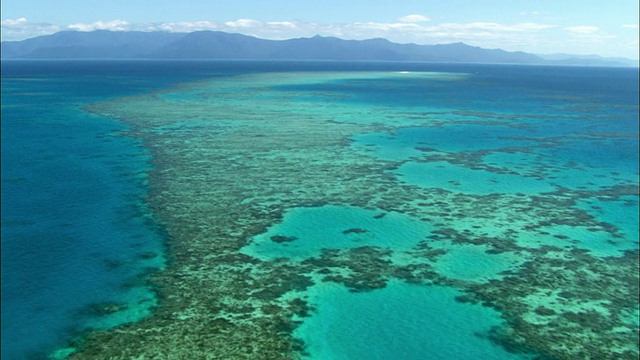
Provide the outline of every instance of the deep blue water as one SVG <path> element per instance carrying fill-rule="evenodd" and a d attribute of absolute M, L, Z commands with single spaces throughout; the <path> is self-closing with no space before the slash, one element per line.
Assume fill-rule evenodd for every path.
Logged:
<path fill-rule="evenodd" d="M 463 93 L 465 86 L 422 87 L 412 82 L 361 80 L 352 83 L 357 90 L 349 100 L 401 106 L 422 106 L 426 100 L 437 104 L 451 98 L 468 98 L 470 102 L 456 105 L 467 111 L 495 111 L 501 100 L 509 97 L 571 94 L 589 99 L 577 113 L 590 117 L 589 103 L 637 104 L 638 69 L 552 68 L 542 67 L 400 63 L 227 62 L 89 61 L 2 61 L 2 359 L 44 358 L 52 350 L 60 347 L 88 326 L 113 325 L 124 319 L 100 320 L 101 316 L 86 310 L 93 305 L 108 302 L 127 303 L 130 307 L 150 305 L 151 301 L 139 293 L 147 271 L 162 265 L 161 257 L 145 260 L 141 255 L 149 252 L 163 254 L 163 230 L 145 210 L 144 201 L 147 191 L 146 172 L 153 166 L 150 154 L 139 140 L 121 135 L 128 128 L 114 120 L 87 113 L 81 109 L 88 103 L 166 88 L 176 83 L 233 74 L 271 71 L 374 70 L 449 71 L 475 74 L 469 93 Z M 598 111 L 609 115 L 610 121 L 573 123 L 572 131 L 591 131 L 637 133 L 637 108 L 620 106 Z M 637 138 L 618 144 L 602 144 L 620 153 L 615 156 L 591 148 L 579 149 L 557 147 L 552 150 L 563 154 L 584 152 L 596 162 L 610 163 L 637 152 Z M 505 101 L 499 112 L 510 114 L 545 112 L 536 109 L 510 109 L 507 104 L 532 105 L 540 102 Z M 401 99 L 390 96 L 390 89 L 400 86 L 423 89 Z M 314 90 L 341 91 L 343 84 L 314 85 Z M 546 103 L 550 108 L 567 103 L 562 97 L 549 97 Z M 567 136 L 562 127 L 548 127 L 556 136 Z M 407 142 L 421 130 L 406 130 Z M 485 84 L 486 92 L 476 91 Z M 628 166 L 630 159 L 623 159 L 624 166 Z"/>
<path fill-rule="evenodd" d="M 90 102 L 153 90 L 175 82 L 193 79 L 187 70 L 160 63 L 96 62 L 2 62 L 2 359 L 44 358 L 53 349 L 62 345 L 88 326 L 110 326 L 129 319 L 96 316 L 90 310 L 93 305 L 107 302 L 128 303 L 133 313 L 136 306 L 148 307 L 150 293 L 141 289 L 143 274 L 162 265 L 162 230 L 145 211 L 143 202 L 146 192 L 146 172 L 151 166 L 149 154 L 137 139 L 119 136 L 127 127 L 112 120 L 93 115 L 82 110 L 82 106 Z M 158 253 L 155 259 L 143 259 L 141 254 Z"/>

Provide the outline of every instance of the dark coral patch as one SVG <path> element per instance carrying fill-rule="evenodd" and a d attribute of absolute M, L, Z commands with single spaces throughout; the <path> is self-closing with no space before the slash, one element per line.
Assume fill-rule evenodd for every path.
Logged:
<path fill-rule="evenodd" d="M 554 310 L 548 308 L 542 307 L 538 307 L 534 310 L 536 314 L 537 314 L 545 316 L 555 315 L 556 314 Z"/>
<path fill-rule="evenodd" d="M 297 240 L 298 238 L 294 236 L 287 236 L 279 235 L 275 235 L 270 237 L 271 240 L 277 243 L 291 242 Z"/>
<path fill-rule="evenodd" d="M 356 233 L 363 233 L 367 232 L 367 230 L 360 228 L 352 228 L 350 229 L 345 230 L 341 233 L 345 234 Z"/>

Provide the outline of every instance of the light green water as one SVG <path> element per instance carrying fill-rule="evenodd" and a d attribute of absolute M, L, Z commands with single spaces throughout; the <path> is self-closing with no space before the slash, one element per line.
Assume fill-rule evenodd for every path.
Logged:
<path fill-rule="evenodd" d="M 552 191 L 556 189 L 548 183 L 537 179 L 516 175 L 495 173 L 483 170 L 474 170 L 444 162 L 431 162 L 427 163 L 409 162 L 404 164 L 394 172 L 401 176 L 401 181 L 412 185 L 416 185 L 427 188 L 438 188 L 458 192 L 473 194 L 514 193 L 533 194 Z"/>
<path fill-rule="evenodd" d="M 294 334 L 304 340 L 313 359 L 322 360 L 372 359 L 380 360 L 397 359 L 415 360 L 422 359 L 526 359 L 530 357 L 509 353 L 491 342 L 488 337 L 492 328 L 502 326 L 503 322 L 497 312 L 478 305 L 459 303 L 454 298 L 462 294 L 456 289 L 439 286 L 420 286 L 394 281 L 382 289 L 364 293 L 350 293 L 346 287 L 330 284 L 321 284 L 310 290 L 309 301 L 315 308 L 313 313 Z"/>
<path fill-rule="evenodd" d="M 431 226 L 408 216 L 395 212 L 383 212 L 351 207 L 327 205 L 322 207 L 304 208 L 295 208 L 286 213 L 281 223 L 272 226 L 268 231 L 253 238 L 250 244 L 242 249 L 243 253 L 265 260 L 270 260 L 282 257 L 298 260 L 318 255 L 322 249 L 345 249 L 366 246 L 376 246 L 398 250 L 411 248 L 430 234 Z M 279 237 L 283 237 L 282 242 L 277 241 Z"/>

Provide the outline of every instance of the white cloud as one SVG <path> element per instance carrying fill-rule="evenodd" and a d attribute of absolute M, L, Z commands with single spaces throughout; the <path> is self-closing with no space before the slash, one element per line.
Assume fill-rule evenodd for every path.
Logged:
<path fill-rule="evenodd" d="M 252 19 L 237 19 L 239 20 L 225 22 L 224 25 L 225 25 L 232 28 L 244 28 L 259 27 L 263 25 L 264 24 L 260 21 Z"/>
<path fill-rule="evenodd" d="M 281 27 L 286 28 L 293 29 L 297 28 L 297 24 L 293 22 L 283 21 L 277 21 L 275 22 L 267 22 L 266 24 L 273 27 Z"/>
<path fill-rule="evenodd" d="M 84 31 L 105 30 L 116 31 L 126 31 L 131 30 L 131 26 L 127 21 L 121 20 L 115 20 L 111 21 L 100 21 L 90 24 L 79 23 L 75 24 L 68 25 L 67 29 L 71 30 Z"/>
<path fill-rule="evenodd" d="M 413 23 L 426 22 L 431 21 L 431 18 L 418 14 L 412 14 L 401 17 L 397 20 L 403 23 Z"/>
<path fill-rule="evenodd" d="M 471 23 L 451 23 L 443 24 L 438 27 L 445 29 L 454 29 L 458 31 L 471 32 L 475 30 L 480 30 L 487 31 L 498 34 L 508 32 L 536 32 L 557 27 L 553 25 L 534 23 L 520 23 L 511 25 L 487 22 L 475 22 Z"/>
<path fill-rule="evenodd" d="M 63 30 L 63 28 L 56 25 L 45 23 L 32 23 L 23 17 L 18 19 L 5 19 L 1 21 L 1 26 L 0 33 L 2 41 L 14 41 L 21 40 L 26 38 L 44 35 L 48 35 Z"/>
<path fill-rule="evenodd" d="M 526 23 L 520 23 L 513 26 L 514 31 L 537 31 L 551 29 L 556 27 L 558 27 L 554 25 L 535 23 L 528 22 Z"/>
<path fill-rule="evenodd" d="M 23 25 L 27 23 L 27 19 L 23 17 L 15 20 L 11 19 L 6 19 L 1 21 L 1 25 L 4 27 L 18 27 Z"/>
<path fill-rule="evenodd" d="M 575 34 L 586 35 L 592 34 L 598 32 L 599 28 L 595 26 L 574 26 L 570 27 L 566 27 L 565 29 L 570 32 Z"/>
<path fill-rule="evenodd" d="M 239 19 L 235 21 L 228 21 L 221 25 L 217 26 L 217 30 L 238 33 L 268 39 L 279 40 L 313 35 L 317 34 L 317 25 L 312 23 L 305 23 L 294 21 L 268 21 L 266 22 L 253 19 Z"/>
<path fill-rule="evenodd" d="M 422 29 L 419 25 L 412 23 L 382 23 L 368 22 L 366 23 L 356 23 L 346 26 L 347 29 L 369 30 L 378 31 L 388 32 L 399 31 L 417 31 Z"/>
<path fill-rule="evenodd" d="M 195 22 L 170 22 L 136 25 L 133 29 L 140 31 L 154 31 L 177 32 L 188 32 L 210 30 L 220 30 L 220 25 L 214 22 L 208 21 L 197 21 Z"/>

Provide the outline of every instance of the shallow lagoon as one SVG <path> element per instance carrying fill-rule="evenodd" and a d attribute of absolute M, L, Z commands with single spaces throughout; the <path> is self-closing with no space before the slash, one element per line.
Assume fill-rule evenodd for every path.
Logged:
<path fill-rule="evenodd" d="M 385 212 L 349 207 L 328 205 L 323 207 L 313 208 L 295 208 L 285 214 L 282 222 L 272 227 L 268 231 L 253 238 L 251 244 L 241 250 L 242 253 L 265 260 L 271 260 L 282 257 L 294 260 L 299 260 L 319 255 L 322 249 L 345 249 L 364 246 L 374 246 L 397 250 L 409 249 L 428 236 L 432 227 L 420 221 L 396 212 Z"/>
<path fill-rule="evenodd" d="M 455 245 L 443 243 L 445 244 L 435 246 L 446 250 L 445 254 L 438 258 L 434 265 L 435 271 L 446 278 L 464 281 L 480 283 L 489 281 L 493 279 L 501 279 L 504 275 L 501 274 L 510 270 L 517 270 L 518 266 L 526 261 L 519 256 L 512 253 L 503 253 L 495 254 L 488 252 L 491 249 L 485 246 L 473 245 Z"/>
<path fill-rule="evenodd" d="M 470 169 L 445 162 L 431 162 L 427 163 L 417 162 L 407 162 L 395 171 L 400 177 L 403 182 L 428 188 L 438 188 L 458 192 L 474 194 L 511 193 L 521 193 L 532 194 L 555 191 L 552 185 L 534 178 L 511 174 L 502 174 L 481 170 Z"/>
<path fill-rule="evenodd" d="M 440 286 L 421 286 L 392 281 L 383 289 L 362 293 L 350 293 L 346 287 L 329 284 L 322 284 L 310 290 L 309 301 L 315 308 L 312 316 L 303 323 L 294 333 L 308 344 L 309 358 L 321 360 L 376 359 L 380 360 L 398 358 L 410 360 L 428 359 L 528 359 L 532 357 L 510 353 L 488 340 L 491 330 L 502 325 L 499 313 L 481 306 L 457 302 L 455 298 L 461 294 L 457 289 Z"/>

